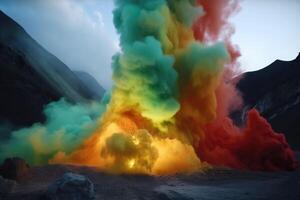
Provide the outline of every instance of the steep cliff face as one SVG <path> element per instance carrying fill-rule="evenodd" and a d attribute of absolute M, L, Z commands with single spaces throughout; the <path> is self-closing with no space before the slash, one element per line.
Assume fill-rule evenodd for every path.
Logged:
<path fill-rule="evenodd" d="M 82 102 L 94 99 L 99 99 L 99 94 L 96 94 L 84 83 L 63 63 L 53 55 L 48 52 L 26 33 L 24 29 L 10 18 L 0 11 L 0 124 L 0 131 L 6 129 L 1 127 L 5 124 L 12 124 L 15 126 L 28 126 L 36 122 L 45 120 L 42 112 L 44 105 L 63 97 L 72 102 Z"/>
<path fill-rule="evenodd" d="M 37 72 L 28 62 L 26 58 L 22 53 L 0 43 L 0 83 L 1 96 L 0 101 L 0 122 L 8 122 L 18 126 L 29 125 L 37 121 L 43 121 L 44 119 L 42 112 L 44 105 L 52 101 L 58 100 L 63 95 L 58 91 Z"/>
<path fill-rule="evenodd" d="M 267 67 L 258 71 L 245 73 L 237 86 L 243 96 L 245 105 L 241 117 L 243 121 L 245 111 L 253 107 L 259 110 L 262 114 L 271 124 L 274 130 L 285 134 L 290 144 L 295 148 L 300 148 L 300 54 L 294 61 L 282 61 L 278 60 Z"/>

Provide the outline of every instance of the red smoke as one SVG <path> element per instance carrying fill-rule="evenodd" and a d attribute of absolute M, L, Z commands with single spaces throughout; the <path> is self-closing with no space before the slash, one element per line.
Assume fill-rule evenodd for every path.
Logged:
<path fill-rule="evenodd" d="M 296 162 L 294 154 L 285 139 L 284 135 L 280 134 L 274 132 L 268 122 L 263 118 L 259 114 L 255 109 L 249 110 L 247 124 L 244 129 L 240 129 L 234 126 L 232 122 L 229 118 L 225 118 L 221 121 L 210 124 L 206 126 L 205 131 L 206 132 L 205 139 L 200 141 L 199 150 L 199 156 L 204 160 L 214 165 L 222 165 L 240 169 L 263 170 L 291 170 L 296 168 Z"/>
<path fill-rule="evenodd" d="M 239 5 L 237 0 L 197 0 L 197 4 L 202 5 L 206 15 L 202 17 L 193 25 L 194 33 L 196 39 L 207 44 L 218 41 L 225 41 L 229 52 L 231 56 L 231 62 L 224 71 L 223 80 L 216 91 L 217 105 L 217 118 L 205 127 L 205 135 L 200 141 L 198 152 L 199 157 L 204 161 L 214 165 L 222 165 L 240 169 L 263 170 L 290 170 L 296 168 L 296 163 L 295 155 L 286 141 L 284 135 L 275 133 L 269 123 L 254 109 L 249 111 L 247 120 L 246 127 L 242 129 L 234 125 L 228 115 L 231 111 L 243 103 L 237 92 L 234 84 L 230 83 L 236 73 L 238 65 L 236 60 L 241 55 L 236 46 L 233 45 L 230 39 L 234 31 L 228 20 L 229 16 L 239 9 Z"/>
<path fill-rule="evenodd" d="M 194 28 L 194 35 L 196 39 L 205 43 L 214 42 L 219 40 L 221 41 L 225 41 L 229 52 L 233 61 L 234 61 L 240 56 L 240 52 L 238 51 L 237 47 L 232 44 L 230 40 L 233 33 L 234 33 L 234 29 L 228 21 L 229 17 L 234 13 L 239 10 L 238 0 L 197 0 L 197 3 L 202 6 L 206 14 L 200 18 L 194 25 L 193 30 Z"/>

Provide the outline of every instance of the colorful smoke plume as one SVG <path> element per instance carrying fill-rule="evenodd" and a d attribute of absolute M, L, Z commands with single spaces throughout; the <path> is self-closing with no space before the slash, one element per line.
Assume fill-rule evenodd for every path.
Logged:
<path fill-rule="evenodd" d="M 121 53 L 114 56 L 112 65 L 114 86 L 101 104 L 85 105 L 71 105 L 63 101 L 49 105 L 46 110 L 48 121 L 43 125 L 37 124 L 30 128 L 14 132 L 10 141 L 1 146 L 0 160 L 7 156 L 22 156 L 33 164 L 58 163 L 93 166 L 105 171 L 115 173 L 141 173 L 157 175 L 200 171 L 214 165 L 253 170 L 290 170 L 296 167 L 295 156 L 282 134 L 275 133 L 266 120 L 262 118 L 256 110 L 250 110 L 245 127 L 236 127 L 228 116 L 230 112 L 242 105 L 242 101 L 231 79 L 238 74 L 238 64 L 239 50 L 229 41 L 234 29 L 228 22 L 230 15 L 239 9 L 238 0 L 115 0 L 114 23 L 120 37 Z"/>

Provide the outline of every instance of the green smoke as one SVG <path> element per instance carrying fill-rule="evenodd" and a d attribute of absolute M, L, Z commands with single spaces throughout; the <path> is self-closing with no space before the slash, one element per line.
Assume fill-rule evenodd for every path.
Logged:
<path fill-rule="evenodd" d="M 137 1 L 129 0 L 125 1 L 117 0 L 116 2 L 117 8 L 114 12 L 114 22 L 117 29 L 121 36 L 120 39 L 123 53 L 114 57 L 113 70 L 113 78 L 115 82 L 115 92 L 122 95 L 119 101 L 125 101 L 128 106 L 137 106 L 141 114 L 156 123 L 167 121 L 179 110 L 179 104 L 176 99 L 177 97 L 177 72 L 173 69 L 174 61 L 174 57 L 169 55 L 164 55 L 162 44 L 162 35 L 166 35 L 167 22 L 164 15 L 163 9 L 167 7 L 167 2 L 163 0 L 155 0 Z"/>
<path fill-rule="evenodd" d="M 46 116 L 47 120 L 44 124 L 38 123 L 35 124 L 31 127 L 12 132 L 11 137 L 8 141 L 3 141 L 0 147 L 0 161 L 7 157 L 16 156 L 21 157 L 31 164 L 40 164 L 47 163 L 56 153 L 61 152 L 69 153 L 77 147 L 94 131 L 97 126 L 98 120 L 103 112 L 105 111 L 105 106 L 106 102 L 102 103 L 78 104 L 71 104 L 62 99 L 57 102 L 53 102 L 46 106 L 44 112 Z"/>

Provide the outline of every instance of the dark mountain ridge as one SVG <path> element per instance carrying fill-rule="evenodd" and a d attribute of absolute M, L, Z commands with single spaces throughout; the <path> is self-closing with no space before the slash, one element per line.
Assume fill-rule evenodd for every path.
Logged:
<path fill-rule="evenodd" d="M 239 121 L 244 121 L 246 110 L 254 107 L 259 110 L 262 115 L 270 122 L 275 131 L 285 134 L 288 141 L 295 148 L 300 148 L 300 128 L 299 124 L 300 116 L 300 53 L 297 58 L 291 61 L 283 61 L 277 60 L 265 68 L 254 72 L 249 72 L 245 73 L 237 85 L 237 87 L 240 91 L 244 100 L 244 107 L 241 115 Z"/>
<path fill-rule="evenodd" d="M 23 28 L 2 12 L 0 10 L 0 89 L 1 93 L 0 100 L 0 124 L 12 124 L 18 127 L 29 126 L 36 122 L 41 122 L 45 120 L 42 111 L 44 106 L 49 103 L 57 100 L 63 97 L 72 102 L 84 102 L 95 99 L 99 99 L 100 92 L 96 94 L 62 62 L 57 58 L 46 50 L 27 34 Z"/>

